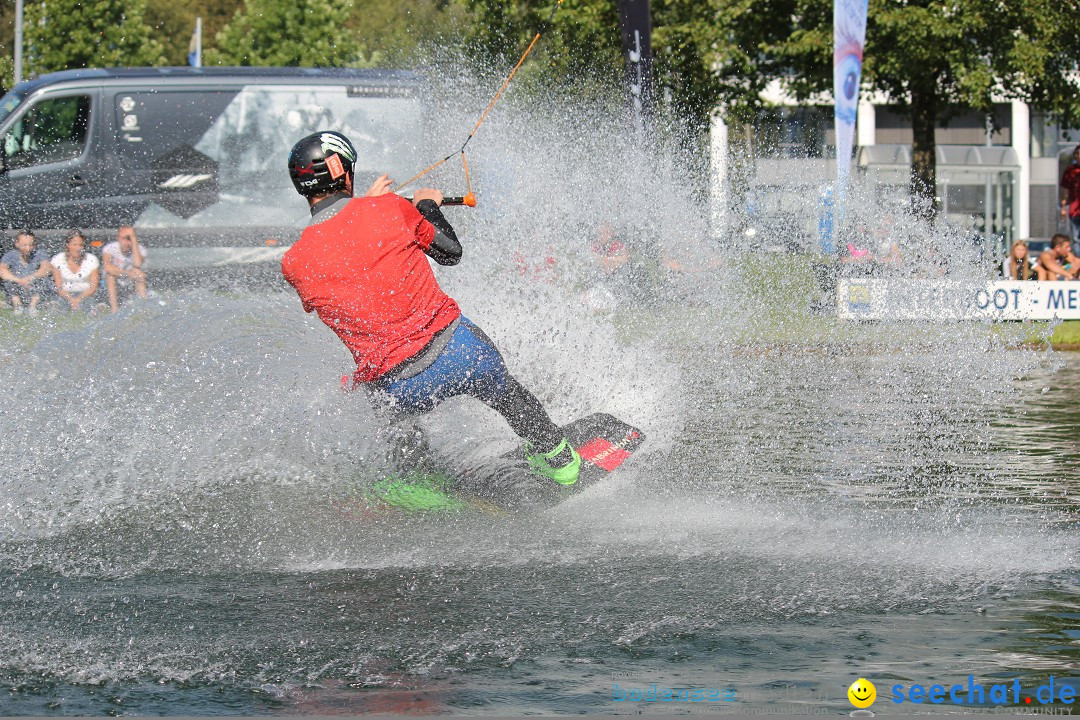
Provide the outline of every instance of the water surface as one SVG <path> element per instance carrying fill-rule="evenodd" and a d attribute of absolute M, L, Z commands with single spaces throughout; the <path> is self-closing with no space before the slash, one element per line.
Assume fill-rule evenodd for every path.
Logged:
<path fill-rule="evenodd" d="M 359 469 L 376 466 L 384 449 L 379 418 L 360 399 L 338 393 L 335 375 L 349 360 L 334 338 L 284 293 L 222 296 L 189 292 L 160 305 L 49 332 L 0 363 L 7 401 L 0 413 L 0 710 L 7 714 L 608 713 L 627 707 L 612 701 L 615 684 L 725 689 L 731 697 L 715 707 L 795 705 L 847 713 L 846 687 L 860 675 L 874 680 L 883 699 L 890 685 L 1020 677 L 1025 686 L 1080 673 L 1077 544 L 1080 355 L 1007 349 L 970 326 L 918 330 L 921 342 L 900 341 L 911 327 L 866 326 L 857 341 L 787 349 L 733 339 L 731 323 L 708 305 L 677 310 L 629 331 L 617 315 L 600 313 L 569 323 L 573 309 L 543 304 L 535 321 L 557 330 L 545 336 L 522 334 L 514 316 L 463 283 L 457 295 L 502 347 L 513 370 L 563 419 L 603 409 L 648 429 L 650 440 L 624 473 L 550 511 L 361 519 L 342 502 Z M 448 462 L 513 441 L 495 415 L 466 401 L 452 401 L 425 421 L 435 449 Z"/>

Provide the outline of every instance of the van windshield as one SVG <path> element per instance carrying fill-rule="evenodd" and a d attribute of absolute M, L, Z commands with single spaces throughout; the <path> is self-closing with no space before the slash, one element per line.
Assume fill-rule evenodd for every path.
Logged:
<path fill-rule="evenodd" d="M 21 104 L 25 96 L 21 93 L 18 93 L 14 91 L 10 91 L 0 98 L 0 124 Z"/>
<path fill-rule="evenodd" d="M 399 179 L 412 175 L 430 155 L 421 145 L 429 134 L 423 131 L 420 99 L 401 92 L 362 95 L 344 86 L 275 86 L 253 85 L 236 92 L 197 92 L 141 94 L 119 98 L 120 151 L 138 163 L 150 163 L 159 198 L 142 213 L 137 223 L 146 227 L 258 226 L 304 226 L 308 218 L 305 203 L 295 191 L 288 176 L 285 160 L 295 141 L 318 130 L 335 130 L 347 135 L 357 148 L 356 183 L 361 192 L 379 173 L 386 172 Z M 163 105 L 157 122 L 154 105 Z M 202 203 L 194 194 L 203 190 Z"/>

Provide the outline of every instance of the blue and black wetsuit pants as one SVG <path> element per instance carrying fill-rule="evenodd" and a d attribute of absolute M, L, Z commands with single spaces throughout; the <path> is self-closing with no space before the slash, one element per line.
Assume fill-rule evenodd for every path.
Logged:
<path fill-rule="evenodd" d="M 478 399 L 502 415 L 514 432 L 540 451 L 545 452 L 555 447 L 562 439 L 563 433 L 552 421 L 538 400 L 509 373 L 498 349 L 481 329 L 463 316 L 446 346 L 431 365 L 417 375 L 390 382 L 379 382 L 375 385 L 388 396 L 395 411 L 408 415 L 428 412 L 448 398 L 464 394 Z"/>

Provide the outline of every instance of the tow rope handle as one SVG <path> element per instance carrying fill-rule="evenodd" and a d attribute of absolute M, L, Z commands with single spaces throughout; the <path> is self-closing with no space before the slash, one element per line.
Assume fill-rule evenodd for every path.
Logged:
<path fill-rule="evenodd" d="M 454 196 L 444 197 L 441 204 L 444 206 L 459 206 L 476 207 L 477 201 L 475 194 L 471 192 L 463 196 Z M 413 197 L 408 197 L 406 198 L 409 202 L 413 202 Z"/>
<path fill-rule="evenodd" d="M 465 196 L 444 198 L 443 205 L 462 205 L 470 207 L 475 207 L 477 203 L 475 195 L 472 190 L 465 150 L 468 145 L 496 103 L 500 99 L 514 77 L 543 34 L 551 25 L 556 12 L 565 0 L 556 0 L 547 19 L 540 30 L 536 32 L 531 41 L 494 96 L 465 140 L 458 152 L 461 156 L 466 183 L 467 192 Z M 458 153 L 453 153 L 435 163 L 393 189 L 396 192 L 439 167 Z"/>

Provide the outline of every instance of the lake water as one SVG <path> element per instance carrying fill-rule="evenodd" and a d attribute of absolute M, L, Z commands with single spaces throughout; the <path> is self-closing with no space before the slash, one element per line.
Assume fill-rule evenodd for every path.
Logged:
<path fill-rule="evenodd" d="M 578 321 L 566 303 L 537 303 L 531 321 L 551 332 L 524 332 L 515 314 L 464 280 L 454 292 L 502 347 L 513 370 L 565 421 L 589 411 L 609 411 L 644 428 L 650 439 L 631 465 L 608 482 L 549 510 L 505 516 L 459 514 L 359 519 L 340 502 L 360 469 L 373 466 L 381 448 L 379 420 L 360 399 L 338 393 L 335 378 L 349 363 L 337 340 L 283 293 L 224 297 L 195 292 L 149 308 L 38 335 L 4 315 L 5 332 L 23 339 L 0 359 L 0 439 L 0 714 L 599 713 L 668 710 L 675 706 L 613 699 L 651 686 L 716 691 L 722 700 L 677 703 L 677 712 L 776 707 L 832 714 L 850 712 L 846 687 L 861 676 L 878 685 L 877 711 L 885 711 L 892 685 L 1021 682 L 1028 696 L 1051 677 L 1080 676 L 1080 534 L 1080 355 L 1009 349 L 980 326 L 846 328 L 843 341 L 747 342 L 756 329 L 708 304 L 633 322 L 600 313 Z M 437 451 L 452 459 L 511 439 L 494 414 L 454 400 L 426 420 Z"/>

